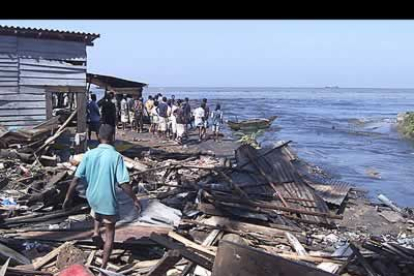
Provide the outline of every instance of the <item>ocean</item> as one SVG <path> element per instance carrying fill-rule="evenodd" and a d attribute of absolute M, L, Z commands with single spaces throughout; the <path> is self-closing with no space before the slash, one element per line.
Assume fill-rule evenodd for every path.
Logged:
<path fill-rule="evenodd" d="M 336 179 L 352 183 L 369 191 L 369 197 L 375 201 L 378 194 L 383 193 L 398 205 L 413 207 L 414 191 L 414 142 L 401 136 L 395 128 L 397 113 L 413 110 L 414 96 L 414 89 L 383 89 L 335 88 L 157 88 L 149 87 L 144 92 L 144 98 L 159 92 L 166 96 L 175 95 L 176 99 L 187 97 L 194 99 L 207 98 L 211 109 L 219 102 L 225 115 L 225 120 L 243 119 L 259 117 L 280 116 L 258 140 L 264 145 L 274 143 L 279 140 L 292 140 L 291 146 L 297 151 L 299 157 L 320 167 Z M 222 131 L 230 137 L 232 133 L 226 125 Z"/>

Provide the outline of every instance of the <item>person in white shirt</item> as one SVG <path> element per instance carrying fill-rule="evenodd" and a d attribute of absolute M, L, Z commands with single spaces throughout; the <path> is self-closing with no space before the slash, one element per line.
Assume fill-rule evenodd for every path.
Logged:
<path fill-rule="evenodd" d="M 150 112 L 151 118 L 151 125 L 149 131 L 152 135 L 156 135 L 155 134 L 158 129 L 159 118 L 157 110 L 158 108 L 158 101 L 154 101 L 154 105 L 152 108 Z"/>
<path fill-rule="evenodd" d="M 123 95 L 123 99 L 121 101 L 121 109 L 120 107 L 121 115 L 122 128 L 125 132 L 126 123 L 129 122 L 129 116 L 127 100 L 127 96 L 125 95 Z"/>
<path fill-rule="evenodd" d="M 178 107 L 172 100 L 171 103 L 171 111 L 170 115 L 171 131 L 172 135 L 171 139 L 174 140 L 176 139 L 177 135 L 177 120 L 175 115 L 175 111 L 176 111 Z"/>
<path fill-rule="evenodd" d="M 199 130 L 199 142 L 201 142 L 203 140 L 206 133 L 205 122 L 205 103 L 203 102 L 200 107 L 196 108 L 194 111 L 194 121 L 195 125 Z"/>

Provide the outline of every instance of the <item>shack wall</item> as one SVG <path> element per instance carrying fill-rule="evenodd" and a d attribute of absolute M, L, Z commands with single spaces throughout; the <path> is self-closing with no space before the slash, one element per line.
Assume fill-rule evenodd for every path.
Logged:
<path fill-rule="evenodd" d="M 86 87 L 86 43 L 76 42 L 38 39 L 0 35 L 0 124 L 9 127 L 35 126 L 46 119 L 46 87 L 49 86 L 63 87 L 67 86 L 76 87 Z"/>

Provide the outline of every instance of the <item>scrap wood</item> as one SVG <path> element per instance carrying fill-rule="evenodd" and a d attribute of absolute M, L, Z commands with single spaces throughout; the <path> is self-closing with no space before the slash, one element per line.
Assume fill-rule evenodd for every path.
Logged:
<path fill-rule="evenodd" d="M 228 218 L 221 217 L 217 217 L 213 216 L 213 217 L 201 221 L 203 224 L 208 225 L 215 227 L 219 226 L 225 231 L 231 230 L 229 231 L 241 232 L 249 234 L 256 233 L 264 235 L 271 238 L 276 237 L 280 237 L 285 238 L 286 229 L 281 229 L 254 224 L 236 221 Z M 305 240 L 303 236 L 298 232 L 298 238 L 301 242 Z"/>
<path fill-rule="evenodd" d="M 212 251 L 203 246 L 196 243 L 180 235 L 173 231 L 168 232 L 168 236 L 182 243 L 187 247 L 200 251 L 209 255 L 212 257 L 216 256 L 215 255 L 215 252 Z"/>
<path fill-rule="evenodd" d="M 7 274 L 18 275 L 37 275 L 52 276 L 53 274 L 49 272 L 40 271 L 36 271 L 30 270 L 19 269 L 15 267 L 8 267 L 7 272 Z"/>
<path fill-rule="evenodd" d="M 330 262 L 342 264 L 345 261 L 338 259 L 333 259 L 329 258 L 305 255 L 304 256 L 300 256 L 294 253 L 286 252 L 282 253 L 277 253 L 277 257 L 278 256 L 291 260 L 300 261 L 305 261 L 315 263 L 320 263 L 328 261 Z"/>
<path fill-rule="evenodd" d="M 174 242 L 169 241 L 166 237 L 155 233 L 151 234 L 150 239 L 169 249 L 178 249 L 183 257 L 197 264 L 198 265 L 211 271 L 213 265 L 211 260 L 208 258 L 204 257 L 189 250 L 183 246 Z"/>
<path fill-rule="evenodd" d="M 166 275 L 167 271 L 173 267 L 180 259 L 181 258 L 180 251 L 175 249 L 176 250 L 171 250 L 167 251 L 164 255 L 156 265 L 152 267 L 147 276 L 162 276 Z"/>
<path fill-rule="evenodd" d="M 94 266 L 87 266 L 90 268 L 99 272 L 104 275 L 109 276 L 124 276 L 126 275 L 116 272 L 115 272 L 105 269 Z"/>
<path fill-rule="evenodd" d="M 214 263 L 212 274 L 212 276 L 226 276 L 230 275 L 247 276 L 255 275 L 256 276 L 281 275 L 321 276 L 333 276 L 333 274 L 326 272 L 300 262 L 295 262 L 279 256 L 277 255 L 267 253 L 262 250 L 257 249 L 247 246 L 227 241 L 221 241 L 218 250 Z"/>
<path fill-rule="evenodd" d="M 107 267 L 116 271 L 120 270 L 121 268 L 121 267 L 114 264 L 110 262 L 108 262 L 107 265 Z M 97 264 L 102 265 L 102 258 L 98 257 L 96 257 L 95 260 Z"/>
<path fill-rule="evenodd" d="M 219 236 L 219 235 L 223 233 L 220 229 L 213 229 L 209 234 L 204 240 L 202 243 L 202 246 L 209 246 L 214 244 Z M 194 263 L 190 262 L 183 270 L 182 274 L 180 275 L 184 276 L 188 274 L 189 272 L 195 268 L 199 270 L 204 270 L 205 273 L 205 269 L 197 266 Z"/>
<path fill-rule="evenodd" d="M 32 263 L 33 270 L 37 270 L 42 267 L 46 264 L 52 260 L 57 257 L 61 250 L 65 248 L 66 246 L 73 245 L 77 242 L 75 241 L 69 241 L 71 242 L 66 242 L 57 248 L 53 250 L 46 255 L 37 260 Z"/>
<path fill-rule="evenodd" d="M 91 265 L 94 259 L 97 252 L 97 250 L 91 250 L 91 251 L 87 259 L 85 264 L 88 266 Z"/>
<path fill-rule="evenodd" d="M 30 260 L 26 257 L 18 252 L 12 249 L 1 243 L 0 244 L 0 256 L 3 256 L 11 259 L 12 263 L 17 263 L 23 265 L 25 265 L 30 264 Z"/>
<path fill-rule="evenodd" d="M 41 147 L 37 149 L 34 153 L 35 154 L 37 154 L 45 148 L 50 144 L 56 140 L 64 131 L 66 127 L 74 117 L 77 113 L 80 108 L 79 106 L 77 109 L 72 112 L 72 113 L 68 118 L 59 128 L 54 135 L 48 138 Z"/>
<path fill-rule="evenodd" d="M 302 245 L 295 236 L 288 232 L 285 233 L 287 239 L 292 247 L 293 247 L 296 252 L 299 256 L 308 256 L 308 254 Z"/>
<path fill-rule="evenodd" d="M 288 144 L 292 142 L 292 140 L 290 140 L 288 141 L 283 143 L 273 148 L 262 154 L 257 156 L 256 159 L 263 157 L 267 155 L 275 150 L 283 147 L 288 145 Z M 242 168 L 251 163 L 252 162 L 249 158 L 249 160 L 242 164 L 236 167 L 238 168 Z"/>
<path fill-rule="evenodd" d="M 0 276 L 5 276 L 8 268 L 9 264 L 11 258 L 9 257 L 7 260 L 2 266 L 0 270 Z"/>
<path fill-rule="evenodd" d="M 318 212 L 305 210 L 306 209 L 299 209 L 291 208 L 280 206 L 270 203 L 263 202 L 259 201 L 245 200 L 241 198 L 239 199 L 229 198 L 221 196 L 215 195 L 214 197 L 218 200 L 220 200 L 226 202 L 232 202 L 249 205 L 266 209 L 277 210 L 292 213 L 308 215 L 335 219 L 343 219 L 343 216 L 329 213 Z"/>
<path fill-rule="evenodd" d="M 351 241 L 350 246 L 350 247 L 356 256 L 358 261 L 363 267 L 366 271 L 369 276 L 378 276 L 369 263 L 368 263 L 360 252 L 357 246 L 355 246 Z"/>
<path fill-rule="evenodd" d="M 138 270 L 136 269 L 149 268 L 155 266 L 161 259 L 157 260 L 138 261 L 137 263 L 133 264 L 129 264 L 122 267 L 118 270 L 116 271 L 118 272 L 126 274 L 128 274 L 133 271 Z"/>

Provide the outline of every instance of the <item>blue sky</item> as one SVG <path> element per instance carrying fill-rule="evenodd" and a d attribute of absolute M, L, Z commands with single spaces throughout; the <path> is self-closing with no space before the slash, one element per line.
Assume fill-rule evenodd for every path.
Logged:
<path fill-rule="evenodd" d="M 114 75 L 133 80 L 146 82 L 153 86 L 276 87 L 319 87 L 330 86 L 351 87 L 414 88 L 414 21 L 378 21 L 292 20 L 281 21 L 273 20 L 192 20 L 141 20 L 0 20 L 1 25 L 48 28 L 99 33 L 102 37 L 95 41 L 95 46 L 88 49 L 88 71 Z"/>

